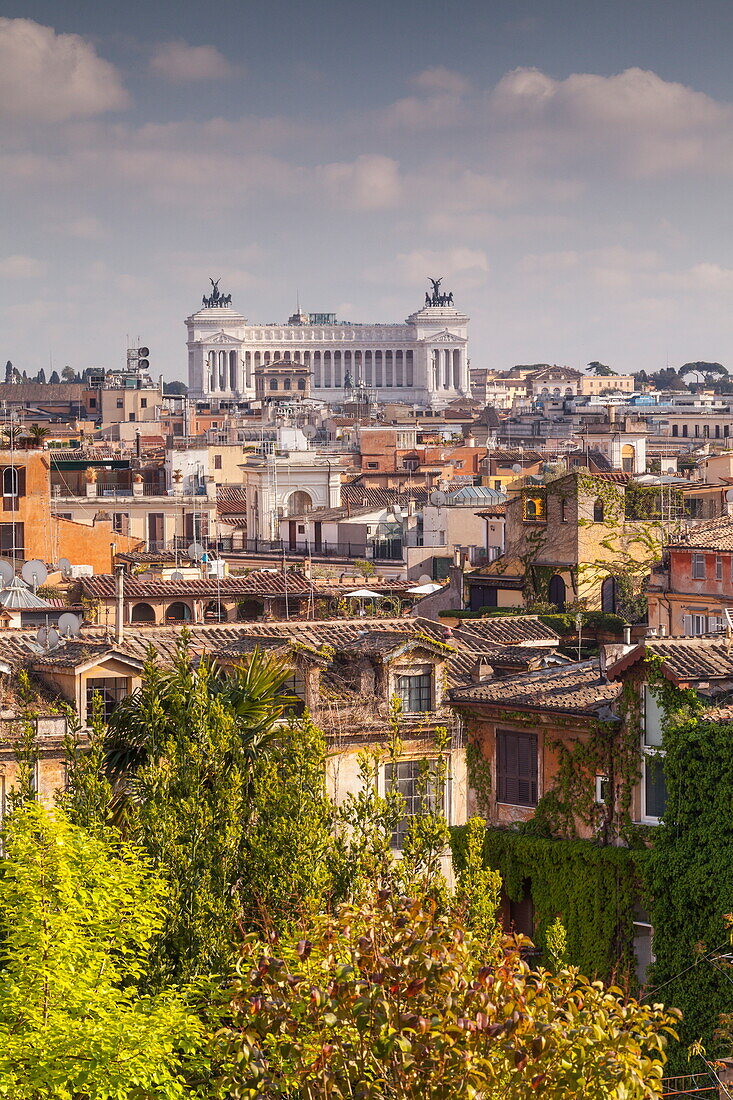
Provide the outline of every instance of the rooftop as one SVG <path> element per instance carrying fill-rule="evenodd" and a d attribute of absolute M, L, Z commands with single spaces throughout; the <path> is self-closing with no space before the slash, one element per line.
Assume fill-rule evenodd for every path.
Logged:
<path fill-rule="evenodd" d="M 569 714 L 592 714 L 614 702 L 621 690 L 619 683 L 610 683 L 602 678 L 598 659 L 581 663 L 532 671 L 515 676 L 452 689 L 450 693 L 451 700 L 459 705 L 476 704 L 489 704 L 526 710 L 540 710 Z"/>

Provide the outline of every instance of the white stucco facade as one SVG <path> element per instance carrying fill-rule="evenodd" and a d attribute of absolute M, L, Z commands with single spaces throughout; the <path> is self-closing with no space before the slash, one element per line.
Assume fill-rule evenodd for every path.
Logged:
<path fill-rule="evenodd" d="M 470 394 L 467 329 L 469 318 L 451 305 L 427 305 L 399 324 L 355 324 L 336 321 L 328 314 L 329 323 L 299 312 L 284 324 L 255 325 L 230 306 L 218 304 L 200 309 L 186 319 L 188 356 L 189 395 L 195 399 L 234 400 L 254 400 L 256 367 L 279 359 L 303 363 L 311 371 L 311 396 L 332 404 L 344 401 L 346 380 L 372 391 L 379 402 L 396 401 L 431 408 L 441 408 L 451 401 Z"/>

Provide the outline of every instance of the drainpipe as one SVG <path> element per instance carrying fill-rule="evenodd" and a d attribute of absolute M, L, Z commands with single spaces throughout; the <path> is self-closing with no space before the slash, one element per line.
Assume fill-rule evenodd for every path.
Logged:
<path fill-rule="evenodd" d="M 115 576 L 115 593 L 116 605 L 115 628 L 115 642 L 119 645 L 122 643 L 124 634 L 124 568 L 118 565 Z"/>

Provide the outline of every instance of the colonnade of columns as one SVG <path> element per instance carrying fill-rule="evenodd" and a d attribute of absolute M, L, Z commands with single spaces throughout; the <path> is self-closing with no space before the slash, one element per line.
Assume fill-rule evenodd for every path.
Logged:
<path fill-rule="evenodd" d="M 312 389 L 342 389 L 348 373 L 353 384 L 361 383 L 370 388 L 380 389 L 425 388 L 433 392 L 448 390 L 469 392 L 468 369 L 464 348 L 437 348 L 430 351 L 424 387 L 419 378 L 416 383 L 413 350 L 392 349 L 324 350 L 264 350 L 260 351 L 210 350 L 205 354 L 204 373 L 205 390 L 210 393 L 244 393 L 253 391 L 256 370 L 268 363 L 282 360 L 302 363 L 310 369 Z"/>

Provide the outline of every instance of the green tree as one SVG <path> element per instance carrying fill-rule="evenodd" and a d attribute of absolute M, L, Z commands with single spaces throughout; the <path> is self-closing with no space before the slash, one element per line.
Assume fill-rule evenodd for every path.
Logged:
<path fill-rule="evenodd" d="M 108 770 L 116 786 L 115 810 L 126 832 L 149 856 L 170 887 L 171 900 L 155 953 L 155 980 L 163 983 L 217 971 L 230 957 L 233 925 L 249 898 L 243 898 L 248 833 L 253 815 L 254 764 L 275 744 L 279 721 L 292 698 L 283 690 L 289 669 L 268 655 L 256 651 L 236 669 L 218 670 L 206 657 L 194 664 L 187 637 L 182 638 L 171 669 L 161 669 L 152 658 L 147 661 L 141 687 L 114 712 L 107 755 Z"/>
<path fill-rule="evenodd" d="M 253 770 L 249 825 L 245 836 L 239 895 L 242 901 L 244 920 L 250 926 L 283 929 L 302 917 L 303 913 L 326 904 L 332 891 L 331 860 L 333 809 L 326 792 L 325 777 L 326 748 L 322 732 L 306 717 L 284 725 L 269 752 L 260 756 Z"/>
<path fill-rule="evenodd" d="M 64 382 L 68 383 L 72 383 L 77 381 L 77 375 L 75 371 L 69 365 L 65 365 L 61 372 L 61 378 Z"/>
<path fill-rule="evenodd" d="M 197 1058 L 202 1029 L 174 992 L 152 997 L 138 994 L 151 942 L 161 927 L 164 888 L 143 859 L 130 846 L 93 836 L 69 822 L 61 811 L 52 814 L 33 801 L 15 810 L 8 819 L 0 888 L 0 1093 L 16 1100 L 34 1100 L 41 1097 L 86 1097 L 101 1100 L 132 1096 L 171 1098 L 183 1095 L 182 1073 L 189 1060 Z"/>
<path fill-rule="evenodd" d="M 25 437 L 32 448 L 38 449 L 42 447 L 44 440 L 49 436 L 49 429 L 34 422 L 27 430 Z"/>
<path fill-rule="evenodd" d="M 660 1006 L 642 1006 L 568 968 L 555 975 L 531 969 L 521 956 L 522 939 L 510 938 L 493 949 L 469 931 L 455 913 L 439 915 L 434 907 L 381 890 L 360 906 L 344 905 L 334 916 L 316 919 L 296 942 L 279 943 L 276 957 L 267 943 L 248 937 L 232 997 L 233 1025 L 220 1034 L 230 1096 L 264 1099 L 297 1096 L 305 1100 L 390 1097 L 396 1100 L 451 1100 L 455 1097 L 508 1097 L 525 1100 L 539 1095 L 557 1100 L 640 1100 L 660 1093 L 666 1036 L 672 1034 L 675 1017 Z"/>

